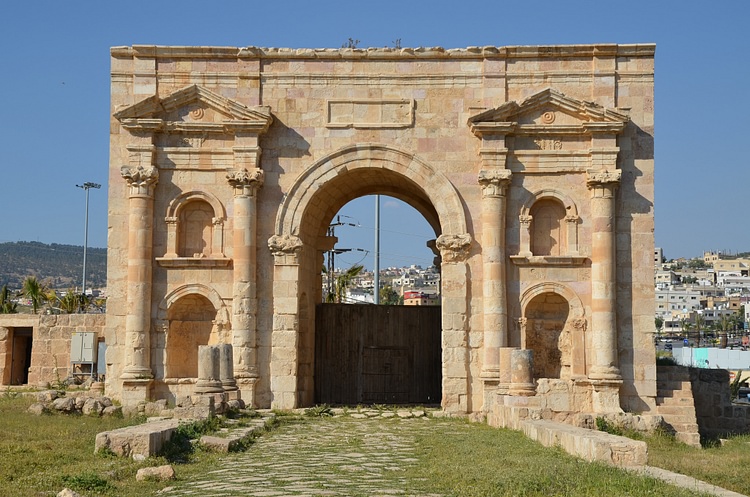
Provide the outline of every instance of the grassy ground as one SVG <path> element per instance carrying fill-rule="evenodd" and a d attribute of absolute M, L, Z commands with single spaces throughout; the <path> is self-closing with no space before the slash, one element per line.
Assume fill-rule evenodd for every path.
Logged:
<path fill-rule="evenodd" d="M 410 488 L 421 492 L 460 497 L 521 496 L 677 496 L 696 495 L 652 479 L 636 476 L 605 465 L 584 463 L 559 450 L 544 448 L 518 433 L 452 419 L 407 422 L 396 419 L 356 420 L 349 418 L 311 418 L 284 417 L 278 427 L 264 435 L 243 454 L 216 455 L 199 451 L 171 455 L 141 462 L 93 454 L 94 440 L 97 433 L 133 423 L 129 420 L 57 415 L 33 416 L 24 411 L 30 400 L 0 394 L 0 495 L 7 497 L 31 497 L 54 496 L 64 487 L 72 488 L 87 497 L 130 497 L 155 495 L 165 486 L 185 487 L 215 471 L 219 480 L 227 476 L 222 470 L 251 461 L 267 472 L 264 460 L 270 465 L 279 462 L 280 457 L 267 450 L 276 440 L 297 440 L 321 424 L 331 424 L 334 439 L 328 438 L 324 446 L 307 445 L 299 452 L 314 460 L 348 458 L 354 442 L 368 439 L 361 432 L 363 423 L 373 423 L 373 429 L 394 440 L 398 448 L 398 437 L 408 437 L 414 447 L 413 462 L 396 470 L 385 470 L 381 476 L 398 488 Z M 746 494 L 750 489 L 739 477 L 748 462 L 746 439 L 721 447 L 701 451 L 662 440 L 651 442 L 651 464 L 682 472 Z M 173 462 L 178 478 L 176 482 L 135 482 L 135 473 L 140 467 L 160 465 Z M 700 460 L 709 461 L 714 470 L 701 470 Z M 356 451 L 367 449 L 360 443 Z M 351 430 L 361 430 L 354 437 Z M 375 444 L 373 455 L 379 453 Z"/>
<path fill-rule="evenodd" d="M 654 436 L 646 439 L 649 449 L 649 464 L 683 474 L 687 474 L 696 478 L 745 495 L 750 495 L 750 479 L 747 472 L 750 467 L 750 435 L 732 437 L 724 446 L 717 445 L 702 449 L 688 446 L 677 442 L 672 438 L 664 436 Z"/>
<path fill-rule="evenodd" d="M 676 496 L 697 495 L 649 478 L 643 478 L 603 464 L 590 464 L 570 456 L 561 449 L 545 448 L 531 441 L 519 432 L 492 428 L 485 425 L 473 425 L 454 423 L 453 427 L 438 434 L 429 434 L 419 438 L 419 445 L 422 449 L 418 471 L 419 475 L 426 478 L 432 490 L 446 495 L 466 497 L 507 496 L 646 496 Z"/>

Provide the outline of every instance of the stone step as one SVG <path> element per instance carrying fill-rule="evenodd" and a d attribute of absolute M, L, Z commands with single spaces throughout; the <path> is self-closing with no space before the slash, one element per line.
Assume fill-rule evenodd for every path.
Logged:
<path fill-rule="evenodd" d="M 679 381 L 658 379 L 657 382 L 657 391 L 662 389 L 667 390 L 684 390 L 691 391 L 691 381 Z"/>
<path fill-rule="evenodd" d="M 691 446 L 696 447 L 701 447 L 700 440 L 700 434 L 696 431 L 694 432 L 679 432 L 679 430 L 675 436 L 677 440 Z"/>
<path fill-rule="evenodd" d="M 677 433 L 699 433 L 698 425 L 696 423 L 684 422 L 680 422 L 670 423 L 668 422 Z"/>
<path fill-rule="evenodd" d="M 661 405 L 657 407 L 657 413 L 663 416 L 677 415 L 678 416 L 690 416 L 695 417 L 695 411 L 692 405 L 683 406 L 667 405 Z"/>
<path fill-rule="evenodd" d="M 663 396 L 657 395 L 656 400 L 657 406 L 665 405 L 672 406 L 687 406 L 694 407 L 694 401 L 692 397 L 679 397 Z"/>

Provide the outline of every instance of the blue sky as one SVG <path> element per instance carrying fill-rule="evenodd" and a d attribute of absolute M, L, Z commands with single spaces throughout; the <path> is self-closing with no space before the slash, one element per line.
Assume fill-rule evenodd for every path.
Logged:
<path fill-rule="evenodd" d="M 750 100 L 746 95 L 750 78 L 750 1 L 733 1 L 528 1 L 467 3 L 443 1 L 418 2 L 382 0 L 377 2 L 257 1 L 45 1 L 24 0 L 0 5 L 0 41 L 3 51 L 0 82 L 0 171 L 0 198 L 3 208 L 0 242 L 26 240 L 83 245 L 85 193 L 74 185 L 89 181 L 106 186 L 90 193 L 89 246 L 106 247 L 106 188 L 108 164 L 109 47 L 134 44 L 305 47 L 340 47 L 349 37 L 360 40 L 359 47 L 392 45 L 399 38 L 403 47 L 434 46 L 457 48 L 475 45 L 524 45 L 590 43 L 656 43 L 656 242 L 669 258 L 700 255 L 704 249 L 750 252 L 750 217 L 748 211 L 749 161 L 745 151 L 750 129 Z M 427 227 L 405 204 L 383 201 L 383 260 L 380 265 L 430 264 L 431 256 L 422 242 L 431 236 Z M 360 227 L 340 227 L 341 247 L 371 249 L 374 223 L 371 198 L 343 210 Z M 364 252 L 353 252 L 342 257 L 342 264 L 355 262 Z"/>

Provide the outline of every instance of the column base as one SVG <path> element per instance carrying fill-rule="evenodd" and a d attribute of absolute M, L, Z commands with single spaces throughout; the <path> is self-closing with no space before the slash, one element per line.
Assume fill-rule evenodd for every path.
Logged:
<path fill-rule="evenodd" d="M 198 379 L 195 386 L 194 391 L 197 394 L 202 394 L 223 393 L 224 391 L 221 381 L 215 380 L 210 380 Z"/>
<path fill-rule="evenodd" d="M 134 406 L 141 402 L 147 402 L 151 400 L 151 388 L 153 384 L 153 379 L 122 379 L 122 386 L 121 401 L 124 406 Z"/>
<path fill-rule="evenodd" d="M 621 381 L 622 379 L 621 373 L 618 367 L 614 366 L 593 366 L 588 376 L 589 379 L 594 380 L 617 381 Z"/>
<path fill-rule="evenodd" d="M 121 380 L 150 380 L 154 378 L 152 372 L 149 368 L 134 366 L 126 367 L 120 377 Z"/>
<path fill-rule="evenodd" d="M 245 403 L 246 407 L 251 408 L 257 408 L 255 389 L 258 379 L 253 377 L 241 378 L 237 377 L 237 384 L 240 397 Z"/>
<path fill-rule="evenodd" d="M 527 397 L 536 395 L 536 387 L 535 383 L 519 383 L 515 384 L 511 384 L 508 390 L 508 395 L 515 396 L 523 396 Z"/>
<path fill-rule="evenodd" d="M 623 412 L 620 403 L 619 390 L 623 383 L 623 380 L 603 380 L 589 379 L 588 382 L 591 386 L 591 391 L 592 409 L 595 413 L 604 414 L 619 413 Z"/>
<path fill-rule="evenodd" d="M 489 408 L 492 398 L 498 394 L 499 384 L 497 378 L 483 378 L 483 409 L 482 407 L 483 412 L 487 412 Z"/>

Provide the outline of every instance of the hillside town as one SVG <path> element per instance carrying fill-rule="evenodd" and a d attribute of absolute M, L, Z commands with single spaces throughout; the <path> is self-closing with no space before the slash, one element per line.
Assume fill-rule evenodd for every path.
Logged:
<path fill-rule="evenodd" d="M 715 343 L 722 346 L 730 345 L 748 346 L 748 339 L 742 337 L 747 329 L 750 318 L 750 254 L 744 253 L 733 256 L 714 251 L 706 251 L 702 258 L 689 259 L 681 258 L 667 260 L 659 247 L 654 250 L 655 308 L 655 326 L 658 333 L 664 336 L 681 336 L 688 340 L 688 344 L 698 346 L 709 346 Z M 720 334 L 727 334 L 723 339 Z"/>

